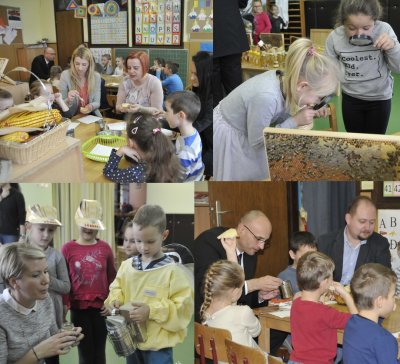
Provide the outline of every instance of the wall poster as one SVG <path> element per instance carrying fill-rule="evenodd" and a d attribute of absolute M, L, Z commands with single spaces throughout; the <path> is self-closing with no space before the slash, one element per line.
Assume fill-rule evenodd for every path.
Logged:
<path fill-rule="evenodd" d="M 122 0 L 108 0 L 106 1 L 88 1 L 88 22 L 90 45 L 103 45 L 110 46 L 121 45 L 128 46 L 128 18 L 127 3 Z"/>
<path fill-rule="evenodd" d="M 133 45 L 171 46 L 180 47 L 183 45 L 182 17 L 183 11 L 183 1 L 179 0 L 135 0 L 135 5 L 133 10 L 134 28 L 133 35 L 134 33 Z"/>

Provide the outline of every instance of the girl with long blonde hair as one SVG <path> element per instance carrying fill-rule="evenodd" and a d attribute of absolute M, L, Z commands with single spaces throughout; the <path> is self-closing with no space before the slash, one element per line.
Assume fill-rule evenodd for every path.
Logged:
<path fill-rule="evenodd" d="M 237 301 L 241 296 L 244 283 L 244 273 L 243 269 L 238 263 L 225 260 L 221 260 L 212 264 L 206 273 L 204 283 L 204 301 L 201 307 L 200 312 L 202 323 L 207 326 L 225 329 L 230 331 L 232 335 L 232 341 L 255 348 L 259 348 L 253 338 L 259 336 L 261 329 L 260 323 L 249 306 L 245 305 L 237 305 Z"/>
<path fill-rule="evenodd" d="M 92 113 L 98 116 L 102 116 L 99 111 L 101 96 L 101 76 L 95 70 L 95 64 L 93 56 L 89 48 L 79 47 L 74 50 L 72 56 L 70 69 L 63 71 L 60 80 L 59 89 L 65 102 L 73 112 L 73 114 L 81 113 L 86 114 Z"/>
<path fill-rule="evenodd" d="M 264 143 L 263 128 L 271 126 L 286 128 L 295 128 L 312 123 L 313 118 L 325 114 L 321 111 L 313 110 L 313 106 L 320 103 L 323 98 L 334 93 L 338 87 L 338 69 L 334 61 L 328 57 L 318 53 L 310 39 L 300 38 L 290 45 L 286 60 L 285 71 L 271 70 L 249 79 L 234 90 L 214 109 L 213 120 L 213 132 L 214 140 L 218 140 L 218 144 L 214 149 L 214 179 L 219 180 L 264 180 L 269 177 Z"/>

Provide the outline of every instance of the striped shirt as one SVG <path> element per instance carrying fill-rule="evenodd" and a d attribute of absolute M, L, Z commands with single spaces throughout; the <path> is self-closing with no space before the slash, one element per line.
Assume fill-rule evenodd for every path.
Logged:
<path fill-rule="evenodd" d="M 202 161 L 202 144 L 200 136 L 196 129 L 193 134 L 185 137 L 179 136 L 176 141 L 176 153 L 179 159 L 181 164 L 185 170 L 185 178 L 184 182 L 197 181 L 201 180 L 204 170 L 204 165 Z"/>

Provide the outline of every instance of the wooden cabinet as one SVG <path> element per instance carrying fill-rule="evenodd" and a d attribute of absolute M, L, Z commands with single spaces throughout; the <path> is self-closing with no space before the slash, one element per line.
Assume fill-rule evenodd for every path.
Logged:
<path fill-rule="evenodd" d="M 399 39 L 400 35 L 400 0 L 389 0 L 386 2 L 386 6 L 384 6 L 384 18 L 382 19 L 390 24 Z M 381 4 L 384 5 L 385 1 Z"/>
<path fill-rule="evenodd" d="M 176 243 L 181 244 L 191 249 L 193 244 L 194 236 L 194 214 L 167 214 L 167 228 L 170 232 L 164 244 Z"/>
<path fill-rule="evenodd" d="M 337 10 L 338 10 L 340 2 L 339 0 L 317 0 L 313 1 L 304 1 L 304 10 L 305 32 L 305 36 L 310 37 L 310 29 L 316 28 L 331 29 L 335 28 Z"/>

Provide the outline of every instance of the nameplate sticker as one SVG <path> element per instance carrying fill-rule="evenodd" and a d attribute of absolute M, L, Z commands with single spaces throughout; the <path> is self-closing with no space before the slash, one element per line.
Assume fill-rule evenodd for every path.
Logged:
<path fill-rule="evenodd" d="M 148 289 L 145 289 L 144 292 L 145 295 L 148 296 L 152 297 L 156 297 L 157 295 L 156 291 Z"/>

